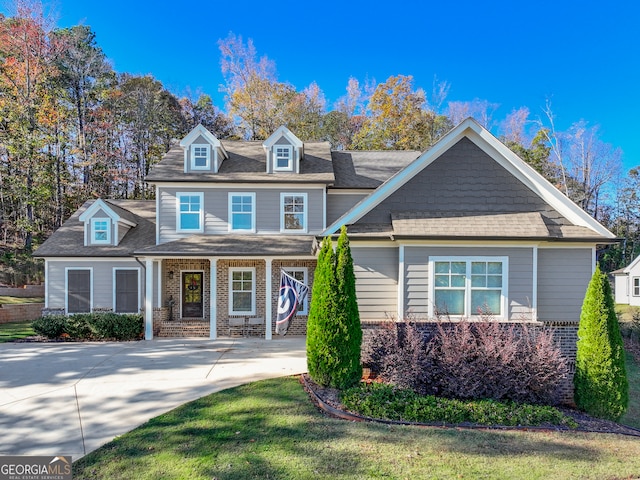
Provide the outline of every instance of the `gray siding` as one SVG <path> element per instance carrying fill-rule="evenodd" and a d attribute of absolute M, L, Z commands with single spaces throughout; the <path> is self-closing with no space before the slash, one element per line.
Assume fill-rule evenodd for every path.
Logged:
<path fill-rule="evenodd" d="M 405 282 L 404 307 L 406 315 L 424 318 L 428 316 L 429 299 L 429 277 L 428 264 L 430 256 L 508 256 L 509 267 L 508 276 L 508 319 L 513 320 L 525 320 L 530 319 L 533 294 L 533 253 L 532 248 L 478 247 L 449 247 L 405 246 L 404 268 Z"/>
<path fill-rule="evenodd" d="M 214 166 L 214 158 L 215 153 L 214 148 L 201 134 L 192 144 L 199 145 L 209 145 L 210 151 L 210 169 L 204 170 L 196 170 L 192 172 L 196 173 L 205 173 L 213 170 Z M 186 149 L 186 171 L 191 173 L 191 144 Z"/>
<path fill-rule="evenodd" d="M 405 211 L 453 212 L 485 212 L 490 213 L 545 212 L 546 216 L 564 221 L 561 216 L 548 205 L 536 194 L 467 138 L 464 138 L 411 179 L 401 188 L 392 194 L 356 223 L 390 223 L 390 213 Z"/>
<path fill-rule="evenodd" d="M 93 298 L 93 309 L 113 309 L 113 268 L 140 268 L 140 284 L 139 291 L 141 308 L 145 306 L 143 302 L 145 273 L 141 265 L 134 260 L 117 260 L 112 261 L 59 261 L 49 260 L 48 265 L 48 308 L 65 308 L 65 268 L 92 268 Z"/>
<path fill-rule="evenodd" d="M 397 315 L 397 307 L 398 247 L 373 248 L 365 247 L 358 247 L 351 244 L 351 251 L 354 262 L 354 269 L 356 277 L 356 287 L 360 316 L 361 320 L 385 320 Z"/>
<path fill-rule="evenodd" d="M 538 319 L 542 321 L 578 321 L 587 286 L 592 275 L 592 248 L 541 248 L 538 252 Z"/>
<path fill-rule="evenodd" d="M 368 195 L 364 193 L 336 194 L 329 193 L 327 196 L 327 225 L 330 225 L 341 216 L 348 211 L 360 201 Z"/>
<path fill-rule="evenodd" d="M 204 234 L 228 234 L 228 192 L 255 192 L 256 204 L 256 227 L 257 233 L 280 233 L 281 192 L 290 193 L 307 193 L 307 221 L 308 233 L 318 233 L 322 231 L 323 225 L 323 189 L 305 189 L 293 188 L 289 189 L 213 188 L 198 189 L 192 188 L 159 188 L 160 199 L 158 216 L 160 237 L 160 243 L 164 243 L 190 236 L 190 233 L 176 233 L 176 192 L 204 192 Z"/>

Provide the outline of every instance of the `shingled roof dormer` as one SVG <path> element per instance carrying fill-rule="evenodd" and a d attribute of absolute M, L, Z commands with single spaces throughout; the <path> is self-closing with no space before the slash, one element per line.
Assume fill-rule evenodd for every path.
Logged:
<path fill-rule="evenodd" d="M 98 198 L 79 216 L 79 220 L 84 224 L 84 245 L 89 246 L 106 245 L 117 246 L 129 229 L 137 226 L 135 218 L 129 211 Z"/>
<path fill-rule="evenodd" d="M 263 146 L 267 155 L 266 168 L 266 173 L 300 173 L 300 162 L 304 157 L 304 143 L 297 137 L 285 126 L 281 126 L 267 139 L 264 141 Z"/>
<path fill-rule="evenodd" d="M 191 172 L 196 173 L 200 172 L 213 173 L 218 173 L 220 167 L 225 158 L 229 158 L 227 153 L 219 140 L 200 123 L 180 141 L 180 145 L 184 150 L 184 172 L 187 173 Z"/>

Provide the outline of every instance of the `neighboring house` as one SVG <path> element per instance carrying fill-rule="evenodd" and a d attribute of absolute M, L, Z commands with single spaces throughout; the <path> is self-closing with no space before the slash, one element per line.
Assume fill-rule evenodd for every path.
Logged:
<path fill-rule="evenodd" d="M 621 304 L 626 304 L 634 306 L 640 306 L 640 256 L 638 256 L 625 268 L 617 270 L 612 273 L 614 277 L 614 282 L 615 302 Z"/>
<path fill-rule="evenodd" d="M 312 286 L 317 242 L 322 236 L 337 235 L 341 226 L 347 224 L 356 275 L 360 314 L 365 330 L 389 318 L 472 318 L 489 309 L 494 319 L 556 326 L 565 352 L 572 355 L 583 296 L 594 269 L 597 247 L 615 242 L 615 236 L 567 198 L 475 121 L 467 118 L 425 153 L 405 151 L 331 151 L 327 142 L 302 142 L 284 126 L 265 141 L 221 141 L 199 125 L 156 164 L 146 180 L 156 188 L 155 201 L 97 200 L 87 202 L 35 252 L 46 261 L 46 309 L 68 314 L 89 311 L 144 312 L 147 338 L 155 336 L 198 335 L 214 338 L 239 333 L 272 338 L 281 268 Z M 305 334 L 308 300 L 294 320 L 290 334 Z"/>

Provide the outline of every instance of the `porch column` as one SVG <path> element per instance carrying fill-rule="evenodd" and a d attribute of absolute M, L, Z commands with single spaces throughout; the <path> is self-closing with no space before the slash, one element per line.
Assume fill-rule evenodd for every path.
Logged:
<path fill-rule="evenodd" d="M 145 262 L 145 339 L 149 340 L 153 339 L 153 259 L 146 259 Z"/>
<path fill-rule="evenodd" d="M 215 340 L 217 337 L 217 259 L 214 258 L 210 258 L 210 330 L 210 339 Z"/>
<path fill-rule="evenodd" d="M 272 259 L 268 258 L 266 261 L 266 280 L 265 285 L 266 293 L 265 324 L 265 340 L 272 340 Z"/>
<path fill-rule="evenodd" d="M 162 286 L 163 288 L 162 281 L 163 274 L 162 269 L 162 259 L 161 259 L 156 262 L 157 264 L 157 292 L 156 307 L 158 308 L 162 308 Z"/>

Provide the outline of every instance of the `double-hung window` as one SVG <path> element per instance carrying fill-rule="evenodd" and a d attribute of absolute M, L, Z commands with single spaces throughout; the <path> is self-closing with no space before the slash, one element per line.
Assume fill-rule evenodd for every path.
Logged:
<path fill-rule="evenodd" d="M 307 231 L 307 216 L 306 212 L 307 200 L 307 193 L 281 193 L 281 231 L 286 232 L 297 232 L 299 233 Z"/>
<path fill-rule="evenodd" d="M 293 146 L 285 146 L 276 145 L 274 148 L 274 171 L 293 171 Z"/>
<path fill-rule="evenodd" d="M 180 232 L 187 232 L 200 233 L 204 231 L 203 224 L 203 193 L 191 193 L 179 192 L 176 194 L 177 202 L 177 230 Z"/>
<path fill-rule="evenodd" d="M 255 224 L 256 219 L 255 210 L 255 193 L 247 192 L 233 192 L 228 194 L 229 212 L 229 231 L 250 232 L 255 232 L 256 227 Z"/>
<path fill-rule="evenodd" d="M 433 315 L 445 315 L 465 317 L 488 314 L 506 318 L 506 306 L 508 275 L 508 257 L 431 257 L 430 262 L 431 306 Z"/>
<path fill-rule="evenodd" d="M 204 144 L 192 144 L 191 147 L 191 170 L 209 170 L 210 168 L 211 152 L 210 145 Z"/>
<path fill-rule="evenodd" d="M 111 244 L 111 220 L 107 218 L 91 218 L 91 244 Z"/>
<path fill-rule="evenodd" d="M 255 285 L 255 268 L 232 268 L 229 273 L 230 277 L 229 312 L 230 315 L 255 315 L 255 296 L 256 292 Z"/>
<path fill-rule="evenodd" d="M 635 296 L 640 296 L 640 277 L 634 277 L 632 281 L 632 295 Z"/>

